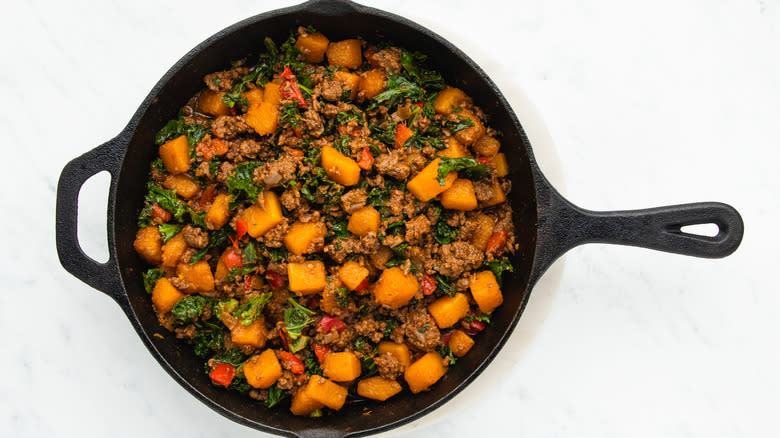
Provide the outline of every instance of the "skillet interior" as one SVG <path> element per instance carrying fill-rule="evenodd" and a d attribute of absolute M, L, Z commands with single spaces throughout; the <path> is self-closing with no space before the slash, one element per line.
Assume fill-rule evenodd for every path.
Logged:
<path fill-rule="evenodd" d="M 137 318 L 136 329 L 161 363 L 189 391 L 224 415 L 255 428 L 286 434 L 304 430 L 364 432 L 376 431 L 399 425 L 418 417 L 451 397 L 470 381 L 490 362 L 513 328 L 529 296 L 529 281 L 537 238 L 537 210 L 533 160 L 527 139 L 509 106 L 495 86 L 475 64 L 459 51 L 432 33 L 400 17 L 363 7 L 352 8 L 338 2 L 331 10 L 315 3 L 273 12 L 245 20 L 221 32 L 191 51 L 159 82 L 135 117 L 135 127 L 117 180 L 114 237 L 116 255 L 128 300 L 123 306 L 131 319 Z M 448 83 L 464 89 L 488 115 L 491 125 L 503 132 L 502 145 L 509 161 L 513 186 L 511 194 L 518 243 L 522 249 L 513 259 L 515 272 L 506 276 L 504 282 L 504 305 L 494 312 L 492 325 L 477 337 L 477 342 L 469 354 L 460 360 L 432 390 L 413 396 L 406 391 L 384 403 L 362 402 L 349 403 L 338 414 L 317 419 L 294 417 L 285 406 L 270 410 L 240 394 L 213 386 L 203 371 L 203 360 L 195 356 L 190 347 L 160 327 L 148 296 L 143 289 L 140 273 L 147 268 L 133 250 L 136 217 L 142 206 L 149 164 L 157 152 L 153 139 L 155 132 L 173 117 L 186 100 L 204 86 L 202 79 L 205 74 L 227 68 L 231 61 L 262 50 L 263 37 L 269 36 L 278 41 L 286 39 L 289 30 L 301 25 L 312 24 L 334 41 L 359 35 L 369 41 L 390 40 L 401 46 L 428 54 L 431 66 L 442 73 Z M 152 336 L 158 333 L 164 338 Z"/>

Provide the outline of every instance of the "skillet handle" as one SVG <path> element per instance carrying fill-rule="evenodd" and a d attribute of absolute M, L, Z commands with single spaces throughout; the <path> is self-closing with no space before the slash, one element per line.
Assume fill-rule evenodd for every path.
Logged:
<path fill-rule="evenodd" d="M 538 257 L 534 272 L 535 280 L 559 257 L 573 247 L 588 243 L 602 243 L 635 246 L 673 253 L 705 258 L 723 258 L 734 252 L 740 244 L 743 236 L 744 226 L 741 216 L 732 206 L 717 202 L 704 202 L 669 206 L 638 210 L 599 212 L 583 209 L 566 200 L 549 185 L 539 199 L 544 203 L 538 207 L 543 212 L 539 221 L 539 241 L 537 245 Z M 708 236 L 688 233 L 681 230 L 685 225 L 714 224 L 719 228 L 716 236 Z"/>
<path fill-rule="evenodd" d="M 56 241 L 58 256 L 61 264 L 70 273 L 94 288 L 107 294 L 116 300 L 123 294 L 111 235 L 113 227 L 111 219 L 114 209 L 114 187 L 127 141 L 124 135 L 121 134 L 115 138 L 69 162 L 64 168 L 58 181 L 56 205 Z M 109 255 L 109 260 L 105 263 L 99 263 L 84 253 L 78 241 L 77 229 L 78 205 L 78 196 L 81 188 L 87 179 L 104 170 L 111 174 L 107 214 Z"/>

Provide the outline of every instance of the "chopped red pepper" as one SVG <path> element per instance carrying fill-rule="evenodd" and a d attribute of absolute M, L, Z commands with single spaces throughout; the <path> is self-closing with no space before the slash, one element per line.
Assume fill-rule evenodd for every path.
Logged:
<path fill-rule="evenodd" d="M 489 166 L 491 165 L 491 162 L 489 158 L 483 157 L 479 157 L 477 160 L 478 163 L 481 164 Z"/>
<path fill-rule="evenodd" d="M 324 315 L 317 324 L 317 328 L 323 333 L 329 333 L 333 327 L 339 332 L 343 331 L 346 327 L 346 324 L 340 319 L 336 317 L 329 315 Z"/>
<path fill-rule="evenodd" d="M 207 205 L 213 202 L 216 194 L 216 184 L 212 184 L 205 188 L 201 193 L 197 201 L 197 206 L 192 206 L 200 209 L 205 209 Z"/>
<path fill-rule="evenodd" d="M 216 364 L 216 365 L 209 374 L 209 376 L 214 383 L 227 387 L 231 384 L 236 370 L 234 366 L 229 364 L 220 362 Z"/>
<path fill-rule="evenodd" d="M 394 147 L 398 148 L 404 145 L 410 137 L 411 138 L 414 134 L 414 132 L 404 124 L 398 124 L 396 127 L 395 140 Z"/>
<path fill-rule="evenodd" d="M 300 107 L 307 107 L 301 91 L 297 83 L 297 79 L 288 66 L 286 65 L 282 74 L 281 73 L 281 78 L 285 81 L 280 88 L 281 93 L 284 98 L 297 100 Z"/>
<path fill-rule="evenodd" d="M 486 248 L 486 254 L 490 254 L 499 255 L 503 253 L 506 245 L 507 237 L 508 232 L 504 231 L 500 231 L 493 234 L 489 239 Z"/>
<path fill-rule="evenodd" d="M 305 367 L 301 360 L 293 354 L 286 351 L 280 351 L 279 354 L 280 358 L 287 363 L 287 365 L 290 371 L 295 374 L 301 374 L 305 371 Z"/>
<path fill-rule="evenodd" d="M 244 290 L 248 290 L 247 291 L 252 289 L 253 277 L 252 275 L 246 275 L 244 279 L 244 283 L 243 286 Z"/>
<path fill-rule="evenodd" d="M 247 233 L 248 229 L 248 224 L 245 220 L 241 219 L 237 219 L 236 224 L 236 226 L 237 238 L 240 239 Z"/>
<path fill-rule="evenodd" d="M 280 274 L 269 269 L 266 273 L 266 279 L 271 287 L 275 288 L 279 288 L 284 286 L 285 282 Z"/>
<path fill-rule="evenodd" d="M 317 358 L 319 363 L 322 364 L 325 358 L 325 356 L 331 352 L 331 348 L 328 345 L 314 344 L 313 347 L 314 352 Z"/>
<path fill-rule="evenodd" d="M 368 287 L 369 283 L 368 278 L 365 278 L 354 290 L 354 292 L 359 293 L 366 289 Z"/>
<path fill-rule="evenodd" d="M 370 170 L 374 162 L 374 158 L 370 151 L 370 149 L 368 146 L 364 146 L 360 154 L 360 157 L 357 163 L 360 168 L 366 170 Z"/>
<path fill-rule="evenodd" d="M 474 336 L 480 332 L 486 327 L 485 323 L 477 320 L 467 321 L 465 319 L 461 321 L 461 325 L 463 328 L 465 333 L 471 336 Z"/>
<path fill-rule="evenodd" d="M 421 290 L 423 294 L 427 296 L 433 294 L 437 287 L 437 283 L 434 277 L 427 275 L 423 275 L 422 279 Z"/>
<path fill-rule="evenodd" d="M 171 213 L 166 210 L 160 206 L 156 202 L 152 206 L 152 217 L 155 223 L 165 223 L 169 221 L 172 217 Z"/>
<path fill-rule="evenodd" d="M 417 102 L 412 103 L 417 106 L 421 109 L 423 108 L 423 102 L 421 101 Z"/>
<path fill-rule="evenodd" d="M 243 262 L 241 254 L 234 250 L 229 250 L 231 251 L 226 252 L 223 258 L 223 262 L 228 269 L 239 268 L 243 267 Z"/>

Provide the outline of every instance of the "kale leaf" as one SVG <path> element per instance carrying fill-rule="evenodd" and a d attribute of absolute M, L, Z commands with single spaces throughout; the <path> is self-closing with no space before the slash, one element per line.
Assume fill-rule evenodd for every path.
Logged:
<path fill-rule="evenodd" d="M 287 392 L 274 385 L 268 389 L 268 397 L 265 402 L 266 407 L 271 408 L 279 404 L 282 400 L 286 398 Z"/>
<path fill-rule="evenodd" d="M 457 360 L 453 353 L 449 347 L 445 345 L 440 345 L 436 347 L 437 354 L 438 353 L 441 357 L 446 359 L 448 358 L 449 359 L 449 363 L 450 365 L 454 364 Z"/>
<path fill-rule="evenodd" d="M 177 234 L 183 227 L 183 225 L 179 225 L 173 224 L 165 223 L 158 226 L 159 231 L 163 239 L 163 244 L 169 240 Z"/>
<path fill-rule="evenodd" d="M 237 367 L 243 363 L 247 358 L 245 354 L 241 352 L 241 350 L 237 348 L 232 348 L 232 349 L 217 353 L 213 358 L 215 362 L 220 363 L 226 363 Z"/>
<path fill-rule="evenodd" d="M 175 321 L 180 324 L 185 324 L 195 322 L 201 315 L 206 307 L 210 302 L 208 299 L 199 295 L 192 295 L 183 297 L 175 303 L 171 311 Z"/>
<path fill-rule="evenodd" d="M 179 118 L 171 120 L 155 135 L 155 142 L 158 146 L 170 140 L 178 137 L 182 135 L 186 135 L 190 147 L 193 147 L 202 140 L 205 135 L 210 132 L 210 127 L 196 123 L 186 124 L 182 115 Z"/>
<path fill-rule="evenodd" d="M 458 235 L 458 229 L 447 224 L 446 220 L 442 216 L 433 227 L 434 234 L 433 237 L 440 245 L 444 245 L 452 242 Z"/>
<path fill-rule="evenodd" d="M 271 300 L 271 293 L 267 292 L 259 295 L 250 297 L 242 304 L 241 304 L 234 310 L 233 315 L 243 326 L 249 326 L 260 317 L 265 306 Z"/>
<path fill-rule="evenodd" d="M 253 174 L 256 168 L 263 164 L 261 161 L 251 161 L 237 165 L 227 177 L 225 181 L 228 189 L 234 195 L 230 203 L 234 203 L 240 199 L 241 195 L 245 195 L 248 200 L 253 203 L 257 202 L 257 198 L 260 191 L 261 187 L 255 184 Z"/>
<path fill-rule="evenodd" d="M 315 314 L 315 312 L 301 305 L 292 298 L 288 298 L 291 307 L 286 307 L 283 312 L 284 316 L 284 324 L 288 335 L 294 340 L 301 336 L 302 330 L 314 322 L 311 317 Z"/>
<path fill-rule="evenodd" d="M 371 109 L 382 103 L 389 107 L 393 107 L 399 104 L 403 99 L 408 97 L 413 101 L 421 101 L 425 96 L 425 92 L 420 86 L 401 75 L 390 75 L 387 83 L 386 90 L 374 97 L 369 109 Z"/>
<path fill-rule="evenodd" d="M 454 158 L 442 157 L 439 164 L 437 180 L 441 186 L 445 185 L 445 179 L 449 173 L 462 171 L 467 176 L 472 179 L 486 177 L 490 171 L 490 167 L 486 165 L 478 163 L 475 159 L 466 157 Z"/>
<path fill-rule="evenodd" d="M 223 347 L 224 333 L 223 328 L 216 322 L 212 321 L 208 321 L 203 323 L 196 323 L 196 330 L 193 338 L 191 342 L 194 347 L 195 354 L 201 357 L 205 358 L 213 355 L 215 351 L 221 351 Z"/>
<path fill-rule="evenodd" d="M 147 293 L 151 294 L 154 287 L 159 279 L 165 277 L 166 274 L 164 270 L 158 269 L 153 268 L 148 270 L 142 274 L 143 279 L 144 287 Z"/>
<path fill-rule="evenodd" d="M 494 274 L 499 285 L 502 285 L 502 276 L 505 271 L 513 272 L 513 267 L 511 263 L 507 257 L 501 257 L 503 258 L 493 260 L 493 261 L 484 263 L 484 266 L 490 269 Z"/>

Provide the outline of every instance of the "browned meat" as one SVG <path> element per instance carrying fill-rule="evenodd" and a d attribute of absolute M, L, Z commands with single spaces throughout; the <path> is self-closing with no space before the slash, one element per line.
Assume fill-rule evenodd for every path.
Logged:
<path fill-rule="evenodd" d="M 354 327 L 357 334 L 363 336 L 368 337 L 372 342 L 377 343 L 382 340 L 384 331 L 386 327 L 386 323 L 376 321 L 373 317 L 369 317 L 354 324 Z"/>
<path fill-rule="evenodd" d="M 475 192 L 478 201 L 483 202 L 493 198 L 495 194 L 492 183 L 488 181 L 477 181 L 473 184 Z"/>
<path fill-rule="evenodd" d="M 377 366 L 378 373 L 383 377 L 391 379 L 396 379 L 402 375 L 405 369 L 404 365 L 390 352 L 387 352 L 374 358 L 374 361 Z"/>
<path fill-rule="evenodd" d="M 395 47 L 381 50 L 374 52 L 367 50 L 366 57 L 368 61 L 372 66 L 390 71 L 400 72 L 402 67 L 400 60 L 401 50 Z"/>
<path fill-rule="evenodd" d="M 411 244 L 421 243 L 425 236 L 430 232 L 431 224 L 427 217 L 423 215 L 419 215 L 405 223 L 406 229 L 405 240 Z"/>
<path fill-rule="evenodd" d="M 443 245 L 439 248 L 440 263 L 437 268 L 440 273 L 449 277 L 456 277 L 460 275 L 465 271 L 472 270 L 481 265 L 484 259 L 484 253 L 469 243 L 465 242 L 454 242 L 449 244 Z"/>
<path fill-rule="evenodd" d="M 256 183 L 265 187 L 274 187 L 283 184 L 296 178 L 296 173 L 297 167 L 301 160 L 299 157 L 287 154 L 277 160 L 268 162 L 254 170 L 254 178 Z"/>
<path fill-rule="evenodd" d="M 222 71 L 209 74 L 204 77 L 204 81 L 208 88 L 214 91 L 227 91 L 231 90 L 235 83 L 248 73 L 249 69 L 245 67 L 238 67 L 230 70 Z"/>
<path fill-rule="evenodd" d="M 348 213 L 352 213 L 357 210 L 365 206 L 367 198 L 367 194 L 365 189 L 353 189 L 346 193 L 341 197 L 341 203 L 344 211 Z"/>
<path fill-rule="evenodd" d="M 245 122 L 244 116 L 231 116 L 227 115 L 217 117 L 212 123 L 211 127 L 213 136 L 224 139 L 233 139 L 239 135 L 254 132 Z"/>
<path fill-rule="evenodd" d="M 411 170 L 410 166 L 403 160 L 403 156 L 401 152 L 397 150 L 394 150 L 386 154 L 378 155 L 375 159 L 374 166 L 377 171 L 382 174 L 387 175 L 400 180 L 404 180 L 409 177 Z"/>
<path fill-rule="evenodd" d="M 188 224 L 182 230 L 183 236 L 185 241 L 190 247 L 197 248 L 203 248 L 207 245 L 209 240 L 208 235 L 204 230 L 198 227 L 195 227 Z"/>
<path fill-rule="evenodd" d="M 410 346 L 422 351 L 430 351 L 434 350 L 436 346 L 441 345 L 441 335 L 437 326 L 434 320 L 423 306 L 417 306 L 408 312 L 403 326 L 404 334 L 406 340 Z"/>

